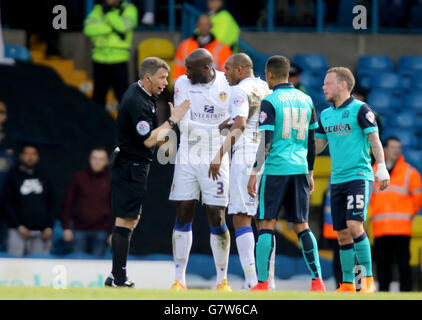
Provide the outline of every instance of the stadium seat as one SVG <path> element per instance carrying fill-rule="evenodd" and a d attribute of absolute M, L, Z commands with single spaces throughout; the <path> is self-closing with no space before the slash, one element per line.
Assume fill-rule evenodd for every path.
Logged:
<path fill-rule="evenodd" d="M 374 110 L 374 111 L 383 115 L 393 113 L 395 108 L 394 99 L 393 94 L 388 90 L 378 89 L 374 89 L 369 93 L 367 98 L 367 102 Z"/>
<path fill-rule="evenodd" d="M 413 77 L 415 72 L 413 71 L 407 71 L 403 72 L 399 72 L 399 74 L 401 86 L 404 90 L 408 92 L 411 90 L 412 82 L 412 77 Z"/>
<path fill-rule="evenodd" d="M 138 69 L 143 59 L 153 56 L 158 57 L 166 61 L 169 65 L 172 64 L 173 59 L 175 51 L 175 47 L 171 41 L 163 38 L 150 38 L 140 42 L 138 46 Z"/>
<path fill-rule="evenodd" d="M 407 109 L 411 109 L 414 113 L 418 114 L 422 114 L 422 90 L 418 91 L 414 91 L 405 96 L 403 102 L 402 100 L 403 106 L 403 108 Z"/>
<path fill-rule="evenodd" d="M 422 90 L 422 72 L 420 73 L 416 73 L 412 74 L 409 84 L 409 91 L 418 90 Z"/>
<path fill-rule="evenodd" d="M 300 76 L 300 81 L 303 86 L 307 89 L 312 89 L 321 90 L 322 87 L 324 83 L 324 80 L 325 74 L 319 74 L 308 72 L 303 72 Z"/>
<path fill-rule="evenodd" d="M 370 88 L 373 89 L 379 88 L 384 89 L 396 89 L 400 90 L 401 88 L 399 75 L 393 72 L 378 72 L 380 73 L 375 73 L 371 75 L 370 84 Z"/>
<path fill-rule="evenodd" d="M 393 62 L 391 57 L 386 55 L 363 55 L 358 58 L 357 69 L 357 73 L 359 76 L 361 75 L 370 73 L 374 71 L 390 72 L 394 72 L 394 67 Z"/>
<path fill-rule="evenodd" d="M 414 131 L 416 131 L 415 130 L 419 124 L 415 114 L 413 112 L 409 111 L 404 111 L 399 113 L 398 113 L 394 118 L 392 122 L 389 123 L 396 126 L 397 126 L 403 129 Z"/>
<path fill-rule="evenodd" d="M 357 74 L 356 77 L 357 83 L 362 87 L 366 89 L 370 89 L 371 87 L 371 77 L 374 72 L 369 72 L 367 73 L 361 74 Z"/>
<path fill-rule="evenodd" d="M 5 57 L 17 60 L 29 61 L 31 60 L 31 56 L 29 51 L 26 47 L 18 45 L 5 45 L 4 47 L 5 53 Z"/>
<path fill-rule="evenodd" d="M 422 72 L 422 56 L 400 56 L 398 62 L 398 66 L 397 70 L 400 74 L 408 72 L 413 72 L 417 71 L 418 72 Z"/>
<path fill-rule="evenodd" d="M 293 59 L 293 63 L 294 63 L 300 66 L 304 71 L 305 72 L 317 73 L 318 74 L 325 73 L 329 67 L 326 59 L 324 55 L 318 54 L 296 54 Z"/>
<path fill-rule="evenodd" d="M 161 38 L 150 38 L 140 42 L 137 48 L 138 68 L 139 69 L 141 63 L 146 57 L 150 57 L 154 56 L 162 59 L 167 62 L 170 67 L 170 75 L 173 69 L 173 60 L 175 51 L 175 47 L 171 41 L 167 39 Z M 169 81 L 168 89 L 171 91 L 173 90 L 171 81 Z"/>

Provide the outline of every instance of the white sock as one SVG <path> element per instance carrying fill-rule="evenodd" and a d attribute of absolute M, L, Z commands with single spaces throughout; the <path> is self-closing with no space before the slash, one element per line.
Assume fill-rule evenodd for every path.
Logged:
<path fill-rule="evenodd" d="M 227 272 L 228 264 L 230 249 L 230 234 L 228 230 L 221 234 L 215 234 L 211 233 L 210 238 L 210 242 L 215 264 L 217 273 L 217 277 L 216 281 L 217 285 L 221 284 L 222 280 L 227 278 Z"/>
<path fill-rule="evenodd" d="M 246 232 L 236 237 L 236 242 L 240 261 L 244 272 L 245 280 L 245 287 L 246 289 L 254 287 L 257 283 L 257 277 L 255 263 L 255 258 L 254 254 L 255 250 L 255 240 L 253 232 Z"/>
<path fill-rule="evenodd" d="M 275 290 L 275 281 L 274 277 L 275 271 L 275 260 L 276 246 L 276 242 L 275 235 L 273 235 L 273 241 L 274 247 L 270 258 L 269 273 L 269 288 Z"/>
<path fill-rule="evenodd" d="M 184 232 L 176 230 L 173 230 L 172 243 L 173 241 L 173 258 L 175 265 L 175 280 L 179 281 L 179 284 L 186 285 L 186 270 L 189 256 L 192 244 L 192 231 L 188 231 Z"/>

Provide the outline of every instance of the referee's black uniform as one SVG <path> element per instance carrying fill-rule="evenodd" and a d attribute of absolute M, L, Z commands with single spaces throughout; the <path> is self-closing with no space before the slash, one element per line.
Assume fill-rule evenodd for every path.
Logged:
<path fill-rule="evenodd" d="M 155 147 L 149 148 L 144 145 L 144 141 L 150 137 L 152 131 L 158 127 L 158 120 L 156 106 L 157 96 L 151 95 L 137 82 L 129 86 L 120 102 L 117 123 L 117 147 L 112 158 L 111 173 L 112 215 L 117 218 L 137 219 L 142 210 L 142 205 L 146 192 L 148 174 Z M 120 286 L 133 287 L 134 283 L 126 278 L 126 265 L 132 231 L 128 228 L 115 225 L 113 229 L 112 238 L 113 265 L 111 274 L 105 281 L 105 286 Z"/>
<path fill-rule="evenodd" d="M 138 82 L 130 85 L 123 97 L 119 107 L 117 122 L 117 145 L 120 151 L 111 171 L 112 211 L 114 217 L 129 218 L 136 219 L 141 212 L 142 208 L 142 203 L 146 192 L 147 180 L 150 164 L 152 160 L 155 147 L 149 148 L 144 145 L 144 141 L 148 138 L 153 130 L 158 127 L 158 120 L 156 106 L 157 97 L 146 92 Z"/>

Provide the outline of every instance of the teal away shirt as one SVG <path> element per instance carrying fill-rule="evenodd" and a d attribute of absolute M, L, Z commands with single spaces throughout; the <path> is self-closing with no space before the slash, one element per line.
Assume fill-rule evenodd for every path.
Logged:
<path fill-rule="evenodd" d="M 367 104 L 351 97 L 338 108 L 330 107 L 322 111 L 319 120 L 319 126 L 316 132 L 316 138 L 328 140 L 332 166 L 331 184 L 335 184 L 356 180 L 366 180 L 373 181 L 374 179 L 369 150 L 370 146 L 369 141 L 366 135 L 372 132 L 378 132 L 378 128 L 374 112 Z"/>

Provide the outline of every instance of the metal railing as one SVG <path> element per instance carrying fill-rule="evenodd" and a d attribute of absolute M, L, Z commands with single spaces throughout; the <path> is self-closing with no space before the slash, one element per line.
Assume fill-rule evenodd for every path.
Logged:
<path fill-rule="evenodd" d="M 279 31 L 304 31 L 321 33 L 326 31 L 333 32 L 357 32 L 353 28 L 351 20 L 349 27 L 333 26 L 329 26 L 325 23 L 326 9 L 326 4 L 324 0 L 315 0 L 314 5 L 314 12 L 315 22 L 313 26 L 276 26 L 276 8 L 274 0 L 266 0 L 266 24 L 263 26 L 241 26 L 241 30 L 274 32 Z M 382 32 L 390 32 L 394 33 L 401 32 L 415 32 L 420 33 L 422 30 L 417 28 L 382 28 L 380 25 L 380 0 L 371 0 L 369 8 L 366 8 L 370 15 L 370 24 L 366 30 L 359 30 L 359 32 L 370 33 L 376 34 Z M 180 9 L 180 5 L 176 5 L 175 0 L 168 0 L 166 7 L 167 13 L 167 19 L 159 26 L 148 27 L 148 29 L 152 29 L 172 31 L 182 31 L 182 34 L 186 34 L 188 31 L 184 29 L 185 25 L 176 25 L 176 12 Z M 183 3 L 181 12 L 182 20 L 191 20 L 195 18 L 200 11 L 191 5 Z M 92 11 L 94 4 L 94 0 L 85 0 L 85 15 Z M 188 33 L 193 32 L 191 28 Z M 193 24 L 190 21 L 189 25 Z M 349 14 L 352 16 L 352 12 Z"/>

